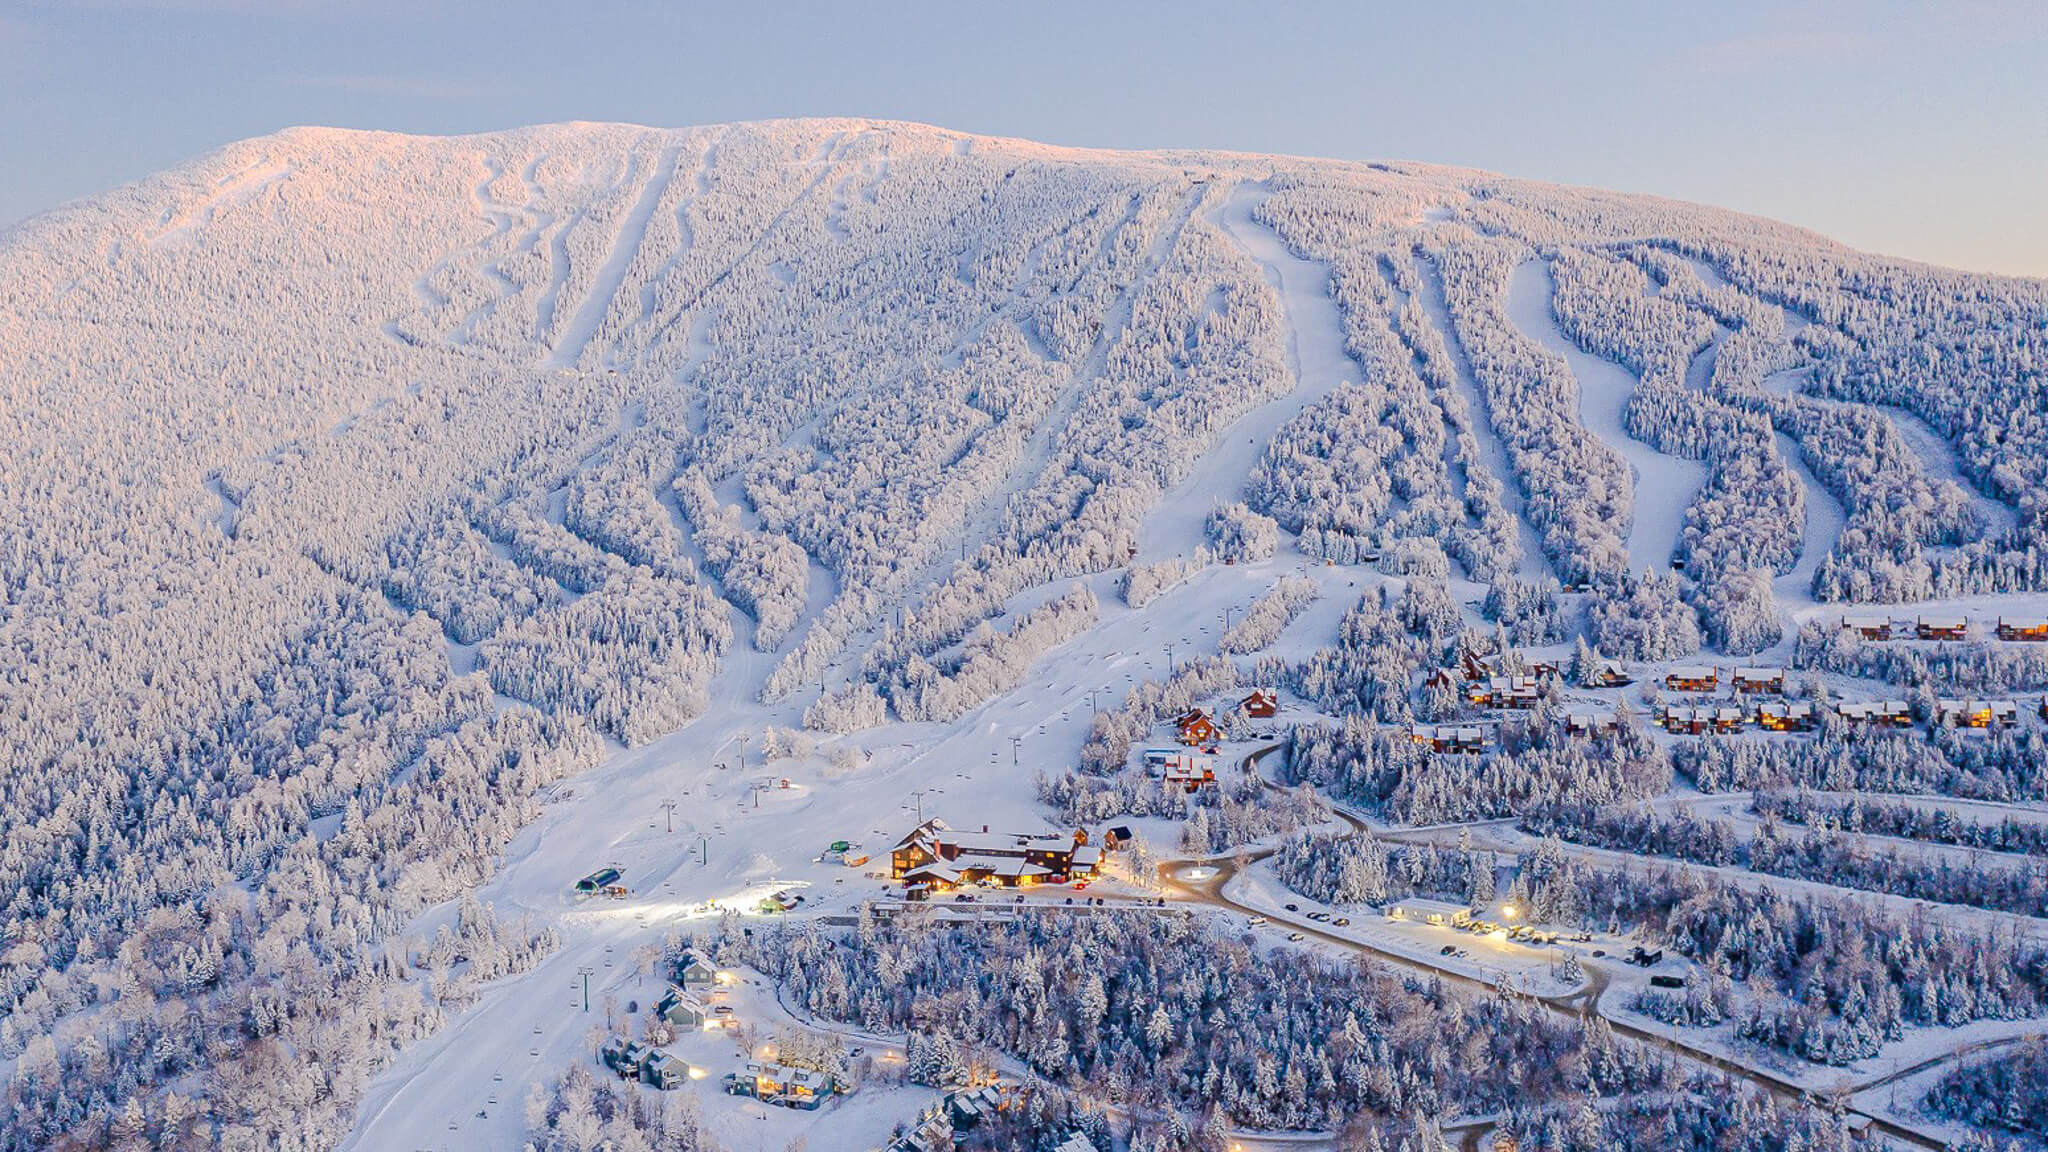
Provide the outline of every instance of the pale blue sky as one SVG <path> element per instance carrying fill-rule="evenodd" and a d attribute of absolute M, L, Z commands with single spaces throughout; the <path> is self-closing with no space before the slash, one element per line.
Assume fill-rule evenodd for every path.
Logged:
<path fill-rule="evenodd" d="M 0 226 L 240 138 L 304 123 L 445 134 L 574 119 L 678 125 L 795 115 L 856 115 L 918 120 L 964 130 L 1104 147 L 1211 147 L 1355 158 L 1415 158 L 1721 204 L 1810 226 L 1858 247 L 1974 269 L 2048 276 L 2048 1 L 2040 0 L 1783 0 L 1777 3 L 1541 2 L 1238 4 L 1210 3 L 763 3 L 720 6 L 633 0 L 0 0 Z"/>

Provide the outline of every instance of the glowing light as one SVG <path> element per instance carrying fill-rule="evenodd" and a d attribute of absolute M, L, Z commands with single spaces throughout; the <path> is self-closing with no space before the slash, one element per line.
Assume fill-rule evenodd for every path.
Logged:
<path fill-rule="evenodd" d="M 1504 918 L 1511 920 L 1516 918 L 1518 914 L 1518 909 L 1512 905 L 1506 905 L 1503 909 Z"/>

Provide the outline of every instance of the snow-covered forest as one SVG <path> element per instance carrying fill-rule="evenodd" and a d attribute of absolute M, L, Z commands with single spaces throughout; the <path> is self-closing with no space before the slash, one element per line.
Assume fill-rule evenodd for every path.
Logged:
<path fill-rule="evenodd" d="M 1832 628 L 1833 607 L 2048 593 L 2048 407 L 2041 403 L 2048 287 L 1862 255 L 1797 229 L 1716 210 L 1421 165 L 1075 150 L 870 120 L 802 120 L 670 130 L 584 123 L 446 139 L 302 128 L 242 143 L 0 234 L 0 882 L 1 1145 L 328 1147 L 350 1129 L 374 1079 L 505 978 L 544 966 L 563 938 L 559 903 L 477 900 L 528 831 L 602 768 L 694 723 L 747 709 L 833 737 L 839 771 L 890 745 L 849 741 L 896 723 L 904 745 L 966 731 L 1061 652 L 1234 571 L 1255 579 L 1226 628 L 1149 679 L 1136 666 L 1031 790 L 1050 820 L 1175 819 L 1190 853 L 1280 840 L 1293 878 L 1334 900 L 1453 890 L 1470 875 L 1462 854 L 1302 837 L 1331 798 L 1401 824 L 1592 812 L 1572 834 L 1787 877 L 2033 915 L 2043 910 L 2038 868 L 1957 880 L 1910 853 L 1874 858 L 1840 837 L 1861 833 L 2038 856 L 2033 831 L 1963 832 L 1887 808 L 1757 802 L 1792 828 L 1764 846 L 1703 847 L 1672 819 L 1610 827 L 1615 812 L 1671 788 L 1892 791 L 2037 803 L 2048 797 L 2042 732 L 1848 732 L 1830 718 L 1812 740 L 1663 742 L 1622 702 L 1609 740 L 1568 736 L 1556 677 L 1471 758 L 1419 747 L 1407 724 L 1471 719 L 1473 703 L 1422 678 L 1467 656 L 1579 642 L 1630 663 L 1778 654 L 1818 679 L 1897 683 L 1924 719 L 1936 696 L 2048 689 L 2048 656 L 1988 638 L 1914 649 Z M 1400 1140 L 1420 1108 L 1497 1109 L 1528 1085 L 1556 1107 L 1512 1122 L 1560 1149 L 1719 1122 L 1604 1106 L 1567 1124 L 1581 1097 L 1676 1088 L 1679 1072 L 1557 1023 L 1294 954 L 1254 964 L 1242 942 L 1169 917 L 1091 949 L 1131 964 L 1123 984 L 961 1004 L 958 1026 L 1051 1074 L 1122 1073 L 1132 1099 L 1264 1123 L 1334 1126 L 1363 1112 Z M 1133 748 L 1173 713 L 1250 686 L 1280 688 L 1295 708 L 1275 789 L 1238 767 L 1194 798 L 1129 772 Z M 1774 1047 L 1842 1058 L 1904 1022 L 2037 1010 L 2033 983 L 1911 996 L 1854 966 L 1868 1014 L 1811 1011 L 1783 973 L 1746 1033 Z M 813 953 L 845 986 L 792 986 L 812 1010 L 903 1025 L 956 1000 L 970 971 L 916 968 L 901 939 L 886 946 L 917 979 L 884 995 L 862 957 L 799 933 L 764 969 Z M 570 1074 L 534 1103 L 536 1146 L 575 1146 L 596 1131 L 697 1131 Z M 1292 294 L 1242 228 L 1327 276 L 1344 373 L 1306 390 Z M 1898 926 L 1755 902 L 1746 888 L 1709 899 L 1787 923 L 1826 922 L 1839 948 Z M 1277 1008 L 1257 1036 L 1210 1023 L 1222 982 Z M 1961 945 L 1917 927 L 1918 959 L 1977 971 Z M 1014 930 L 981 956 L 1040 955 L 1080 947 Z M 1335 980 L 1366 1005 L 1351 1022 L 1305 990 Z M 1732 956 L 1716 924 L 1681 926 L 1703 955 Z M 1806 1114 L 1757 1101 L 1759 1122 L 1791 1132 Z M 1667 914 L 1639 901 L 1627 915 L 1676 936 Z M 1440 1075 L 1453 1050 L 1475 1054 L 1469 1081 Z M 1394 1024 L 1444 1014 L 1426 1037 Z"/>

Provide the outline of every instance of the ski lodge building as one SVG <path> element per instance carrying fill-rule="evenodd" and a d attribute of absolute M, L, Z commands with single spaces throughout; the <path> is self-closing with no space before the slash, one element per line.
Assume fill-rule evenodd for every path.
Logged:
<path fill-rule="evenodd" d="M 1091 877 L 1099 870 L 1102 849 L 1090 844 L 1086 833 L 1039 835 L 956 831 L 936 817 L 917 826 L 891 849 L 891 878 L 944 891 L 968 883 L 988 881 L 1010 887 Z"/>

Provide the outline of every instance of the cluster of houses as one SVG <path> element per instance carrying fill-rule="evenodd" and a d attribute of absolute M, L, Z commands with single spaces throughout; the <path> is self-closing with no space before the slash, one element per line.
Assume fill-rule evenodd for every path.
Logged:
<path fill-rule="evenodd" d="M 1103 846 L 1092 843 L 1085 829 L 1068 834 L 1033 834 L 991 833 L 985 825 L 980 832 L 956 831 L 937 817 L 917 825 L 892 848 L 890 878 L 903 882 L 911 899 L 973 883 L 992 883 L 1007 887 L 1023 887 L 1043 882 L 1060 883 L 1095 876 L 1101 865 Z"/>
<path fill-rule="evenodd" d="M 1473 706 L 1497 710 L 1531 710 L 1536 707 L 1548 684 L 1562 675 L 1561 665 L 1554 659 L 1516 654 L 1511 658 L 1498 655 L 1479 655 L 1467 650 L 1459 654 L 1459 669 L 1437 668 L 1426 677 L 1426 685 L 1458 692 Z M 1590 686 L 1604 688 L 1620 688 L 1635 682 L 1620 662 L 1598 657 Z"/>
<path fill-rule="evenodd" d="M 1967 616 L 1959 614 L 1930 614 L 1920 615 L 1911 621 L 1897 621 L 1884 614 L 1847 614 L 1842 619 L 1842 628 L 1855 632 L 1866 640 L 1884 641 L 1909 638 L 1928 641 L 1962 641 L 1971 638 L 1971 623 Z M 2048 642 L 2048 615 L 2001 616 L 1995 619 L 1991 633 L 1999 641 Z"/>
<path fill-rule="evenodd" d="M 850 1086 L 829 1073 L 813 1068 L 794 1067 L 769 1061 L 749 1060 L 723 1078 L 722 1085 L 725 1093 L 756 1098 L 764 1102 L 801 1110 L 814 1110 L 827 1100 L 850 1091 Z"/>
<path fill-rule="evenodd" d="M 601 1064 L 625 1080 L 650 1085 L 661 1091 L 680 1087 L 690 1079 L 690 1068 L 684 1061 L 662 1050 L 619 1036 L 612 1036 L 599 1049 L 597 1055 Z"/>
<path fill-rule="evenodd" d="M 1731 706 L 1694 706 L 1680 705 L 1664 707 L 1660 719 L 1666 730 L 1678 734 L 1698 735 L 1710 732 L 1732 732 L 1740 730 L 1749 720 L 1749 715 L 1742 708 Z"/>
<path fill-rule="evenodd" d="M 1913 723 L 1912 710 L 1905 700 L 1886 700 L 1837 702 L 1834 706 L 1835 714 L 1850 725 L 1903 728 L 1911 727 Z"/>
<path fill-rule="evenodd" d="M 887 1148 L 887 1152 L 947 1152 L 956 1147 L 956 1134 L 973 1130 L 991 1117 L 1012 1107 L 1014 1102 L 1006 1085 L 996 1082 L 975 1087 L 961 1086 L 948 1091 L 941 1099 L 922 1110 L 910 1130 L 897 1137 Z"/>
<path fill-rule="evenodd" d="M 1177 742 L 1188 747 L 1201 748 L 1213 753 L 1226 735 L 1225 728 L 1208 709 L 1194 707 L 1172 718 Z M 1237 712 L 1249 719 L 1269 719 L 1277 716 L 1280 707 L 1277 693 L 1263 688 L 1252 691 L 1235 705 Z"/>
<path fill-rule="evenodd" d="M 1450 754 L 1475 754 L 1485 751 L 1487 744 L 1485 731 L 1478 727 L 1454 725 L 1413 725 L 1410 730 L 1411 740 L 1435 752 Z"/>
<path fill-rule="evenodd" d="M 1783 695 L 1787 684 L 1783 669 L 1772 667 L 1738 667 L 1729 671 L 1727 679 L 1734 695 Z M 1696 694 L 1713 694 L 1719 692 L 1723 676 L 1718 668 L 1701 665 L 1680 665 L 1668 669 L 1664 678 L 1665 687 L 1670 690 Z"/>
<path fill-rule="evenodd" d="M 1942 699 L 1937 701 L 1933 721 L 1940 726 L 1980 729 L 2010 727 L 2018 722 L 2019 710 L 2015 702 L 2007 700 L 1966 700 Z M 2043 701 L 2043 714 L 2048 717 L 2048 700 Z"/>
<path fill-rule="evenodd" d="M 1677 705 L 1664 707 L 1658 720 L 1670 733 L 1691 735 L 1735 732 L 1750 724 L 1771 732 L 1806 732 L 1818 727 L 1819 712 L 1812 701 L 1780 701 L 1759 702 L 1752 711 L 1728 705 Z M 1937 701 L 1929 721 L 1932 726 L 1974 729 L 1994 729 L 2014 726 L 2019 720 L 2019 704 L 2009 700 L 1943 700 Z M 1915 722 L 1912 706 L 1903 699 L 1834 702 L 1828 707 L 1846 725 L 1883 728 L 1911 728 Z M 2048 719 L 2048 700 L 2043 701 L 2042 716 Z"/>

